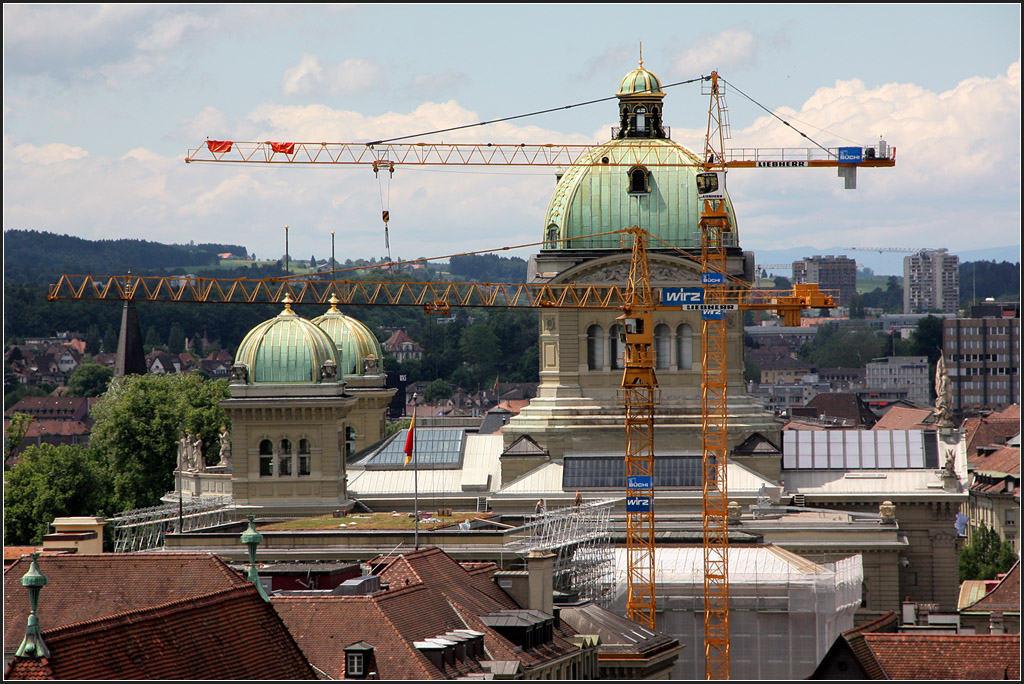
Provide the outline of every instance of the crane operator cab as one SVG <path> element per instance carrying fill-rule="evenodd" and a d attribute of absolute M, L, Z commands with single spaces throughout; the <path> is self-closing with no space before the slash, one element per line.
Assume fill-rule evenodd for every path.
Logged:
<path fill-rule="evenodd" d="M 639 384 L 653 387 L 657 385 L 654 378 L 655 356 L 653 341 L 653 329 L 650 312 L 638 314 L 624 314 L 615 319 L 620 322 L 620 337 L 624 350 L 624 386 Z"/>

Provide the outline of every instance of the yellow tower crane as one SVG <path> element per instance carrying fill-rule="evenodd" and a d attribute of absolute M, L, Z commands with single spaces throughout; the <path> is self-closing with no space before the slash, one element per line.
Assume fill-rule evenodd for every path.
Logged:
<path fill-rule="evenodd" d="M 772 310 L 788 325 L 798 325 L 803 309 L 833 307 L 834 298 L 810 283 L 787 290 L 756 290 L 727 276 L 726 260 L 733 230 L 725 202 L 725 171 L 734 168 L 837 168 L 848 189 L 855 188 L 856 169 L 895 167 L 895 150 L 884 143 L 862 148 L 792 148 L 725 150 L 729 122 L 723 96 L 724 80 L 715 72 L 704 80 L 710 100 L 703 161 L 683 162 L 670 146 L 628 145 L 617 160 L 592 158 L 596 145 L 510 144 L 242 142 L 213 139 L 188 152 L 185 162 L 297 165 L 367 165 L 393 173 L 397 166 L 569 166 L 582 163 L 626 166 L 692 166 L 701 169 L 697 177 L 701 240 L 700 262 L 703 284 L 701 295 L 702 329 L 703 538 L 705 587 L 705 673 L 708 680 L 729 678 L 728 545 L 726 468 L 728 445 L 728 391 L 725 312 L 736 310 Z M 631 265 L 627 285 L 370 282 L 337 279 L 338 271 L 328 280 L 288 277 L 259 280 L 161 277 L 66 275 L 50 288 L 48 299 L 73 299 L 236 303 L 281 302 L 286 295 L 295 303 L 327 303 L 333 295 L 341 305 L 420 305 L 427 313 L 446 312 L 452 307 L 515 307 L 619 310 L 624 348 L 624 370 L 619 400 L 625 409 L 627 497 L 627 611 L 630 618 L 653 629 L 655 625 L 654 413 L 657 387 L 652 323 L 654 311 L 679 308 L 651 289 L 647 258 L 650 234 L 636 226 L 618 232 L 631 239 Z"/>

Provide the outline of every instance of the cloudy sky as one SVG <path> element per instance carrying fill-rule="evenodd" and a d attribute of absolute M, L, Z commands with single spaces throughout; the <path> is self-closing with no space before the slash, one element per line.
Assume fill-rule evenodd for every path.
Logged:
<path fill-rule="evenodd" d="M 765 106 L 825 147 L 871 143 L 882 137 L 898 149 L 896 169 L 860 171 L 857 191 L 845 191 L 833 170 L 737 170 L 728 175 L 743 246 L 754 251 L 805 246 L 817 249 L 852 246 L 947 247 L 954 251 L 1009 247 L 1006 258 L 1019 259 L 1021 139 L 1020 5 L 648 5 L 419 5 L 4 5 L 4 229 L 34 229 L 94 239 L 135 238 L 165 242 L 214 242 L 244 245 L 263 259 L 284 254 L 284 225 L 289 224 L 292 257 L 329 256 L 333 230 L 339 259 L 385 255 L 381 208 L 390 209 L 391 256 L 409 258 L 537 242 L 554 179 L 552 168 L 401 167 L 387 183 L 362 166 L 279 167 L 183 163 L 186 153 L 208 139 L 363 142 L 526 113 L 612 96 L 624 74 L 636 66 L 642 41 L 644 64 L 667 84 L 717 71 L 738 90 L 727 90 L 734 147 L 807 147 L 807 141 L 765 113 Z M 596 143 L 606 141 L 618 115 L 614 101 L 426 138 L 446 142 Z M 664 114 L 676 142 L 702 149 L 708 102 L 696 84 L 669 88 Z"/>

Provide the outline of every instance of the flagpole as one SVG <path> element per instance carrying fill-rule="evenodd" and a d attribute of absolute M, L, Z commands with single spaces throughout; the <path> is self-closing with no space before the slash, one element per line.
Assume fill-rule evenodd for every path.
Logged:
<path fill-rule="evenodd" d="M 414 513 L 415 517 L 414 538 L 414 550 L 418 550 L 419 524 L 418 495 L 418 460 L 415 456 L 415 434 L 414 436 L 417 397 L 417 393 L 413 394 L 413 417 L 410 426 L 410 431 L 412 435 L 412 457 L 414 468 Z"/>
<path fill-rule="evenodd" d="M 412 418 L 407 435 L 404 451 L 406 455 L 405 465 L 407 466 L 410 461 L 415 461 L 414 457 L 415 447 L 415 430 L 416 408 L 418 393 L 413 393 L 413 407 Z M 415 550 L 418 550 L 418 536 L 419 522 L 418 499 L 418 462 L 414 462 L 414 514 L 415 518 L 414 525 L 414 542 Z"/>

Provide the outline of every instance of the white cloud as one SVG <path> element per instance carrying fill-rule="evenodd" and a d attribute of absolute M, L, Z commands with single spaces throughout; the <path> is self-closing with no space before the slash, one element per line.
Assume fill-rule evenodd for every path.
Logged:
<path fill-rule="evenodd" d="M 748 66 L 756 61 L 758 49 L 758 38 L 752 33 L 744 29 L 731 28 L 715 34 L 702 34 L 691 45 L 675 54 L 670 61 L 672 71 L 684 78 L 707 74 L 716 69 L 725 72 L 736 72 L 742 67 Z"/>
<path fill-rule="evenodd" d="M 281 84 L 281 91 L 287 95 L 311 95 L 323 97 L 356 94 L 372 88 L 380 88 L 383 82 L 383 73 L 379 66 L 367 60 L 352 58 L 339 62 L 322 63 L 316 55 L 305 53 L 297 64 L 285 70 Z"/>
<path fill-rule="evenodd" d="M 189 164 L 140 147 L 116 159 L 87 154 L 82 148 L 57 143 L 30 145 L 4 139 L 5 227 L 65 232 L 96 239 L 135 235 L 168 242 L 221 240 L 240 243 L 263 256 L 280 255 L 280 227 L 290 224 L 293 253 L 328 253 L 331 231 L 337 231 L 340 258 L 383 255 L 382 204 L 391 210 L 392 255 L 411 257 L 529 242 L 539 238 L 544 210 L 554 185 L 553 170 L 399 166 L 393 179 L 375 178 L 367 167 L 274 167 Z M 779 114 L 828 146 L 873 142 L 880 133 L 899 150 L 896 169 L 860 170 L 857 191 L 845 191 L 834 170 L 737 170 L 729 175 L 729 187 L 737 208 L 744 247 L 900 245 L 961 248 L 1019 243 L 1020 123 L 1020 68 L 1016 62 L 1000 77 L 967 79 L 946 92 L 932 92 L 911 84 L 888 84 L 872 88 L 853 80 L 820 89 L 800 107 Z M 230 130 L 237 140 L 356 141 L 413 134 L 476 122 L 480 117 L 453 100 L 375 116 L 319 105 L 296 106 L 262 105 L 235 119 L 214 108 L 205 108 L 183 127 L 195 143 Z M 509 141 L 587 143 L 593 139 L 510 122 L 448 133 L 433 138 L 447 142 Z M 807 142 L 773 119 L 763 117 L 735 134 L 728 147 L 804 147 Z M 699 149 L 704 131 L 673 128 L 673 137 Z"/>

